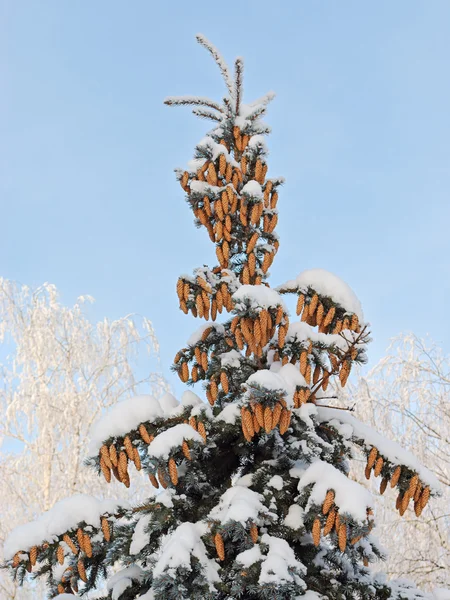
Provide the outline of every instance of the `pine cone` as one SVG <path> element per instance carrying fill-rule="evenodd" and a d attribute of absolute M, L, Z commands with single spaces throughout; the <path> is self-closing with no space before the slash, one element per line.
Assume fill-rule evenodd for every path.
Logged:
<path fill-rule="evenodd" d="M 256 270 L 256 257 L 254 253 L 250 253 L 248 256 L 248 264 L 249 272 L 251 277 L 254 277 Z"/>
<path fill-rule="evenodd" d="M 377 477 L 381 474 L 382 466 L 383 468 L 384 461 L 382 456 L 379 456 L 376 461 L 374 469 L 374 476 Z"/>
<path fill-rule="evenodd" d="M 137 447 L 134 446 L 133 449 L 133 461 L 135 465 L 137 471 L 140 471 L 142 467 L 139 453 Z"/>
<path fill-rule="evenodd" d="M 272 430 L 272 424 L 273 420 L 272 411 L 270 407 L 266 407 L 264 411 L 264 428 L 267 434 Z"/>
<path fill-rule="evenodd" d="M 408 491 L 411 497 L 414 497 L 417 486 L 418 486 L 419 480 L 418 474 L 416 473 L 411 479 L 409 484 L 409 488 Z"/>
<path fill-rule="evenodd" d="M 145 443 L 150 444 L 152 440 L 144 424 L 140 424 L 138 430 L 140 435 L 142 439 Z"/>
<path fill-rule="evenodd" d="M 334 502 L 335 496 L 335 494 L 333 490 L 328 490 L 322 506 L 322 514 L 327 515 L 331 508 Z"/>
<path fill-rule="evenodd" d="M 308 314 L 312 316 L 315 312 L 319 302 L 319 298 L 317 294 L 314 294 L 309 304 L 308 311 L 310 313 Z"/>
<path fill-rule="evenodd" d="M 229 383 L 227 374 L 225 371 L 221 371 L 220 378 L 221 385 L 223 390 L 225 394 L 228 394 L 229 390 Z"/>
<path fill-rule="evenodd" d="M 400 508 L 400 515 L 403 516 L 403 515 L 406 511 L 410 501 L 411 497 L 408 490 L 407 490 L 403 496 L 401 501 Z"/>
<path fill-rule="evenodd" d="M 334 526 L 337 513 L 337 511 L 333 508 L 328 514 L 326 522 L 323 531 L 323 535 L 325 536 L 329 534 L 332 530 Z"/>
<path fill-rule="evenodd" d="M 212 400 L 212 404 L 214 404 L 217 398 L 218 392 L 218 386 L 216 381 L 215 380 L 211 380 L 209 389 L 210 389 L 211 398 Z"/>
<path fill-rule="evenodd" d="M 182 450 L 183 454 L 187 460 L 191 461 L 191 456 L 189 446 L 185 439 L 182 444 Z"/>
<path fill-rule="evenodd" d="M 219 156 L 219 173 L 222 175 L 224 175 L 226 171 L 227 164 L 225 156 L 222 152 Z"/>
<path fill-rule="evenodd" d="M 321 369 L 320 365 L 316 364 L 313 374 L 313 384 L 316 385 L 320 378 L 321 373 Z"/>
<path fill-rule="evenodd" d="M 80 577 L 83 582 L 87 583 L 87 578 L 85 569 L 84 564 L 83 558 L 80 558 L 77 563 L 77 569 Z"/>
<path fill-rule="evenodd" d="M 430 496 L 430 487 L 426 486 L 423 490 L 420 497 L 419 502 L 422 509 L 423 510 L 426 506 L 429 500 Z"/>
<path fill-rule="evenodd" d="M 258 434 L 261 428 L 261 427 L 256 417 L 256 415 L 253 415 L 252 419 L 253 421 L 253 426 L 255 434 Z"/>
<path fill-rule="evenodd" d="M 336 512 L 335 520 L 334 525 L 336 534 L 337 533 L 339 532 L 341 522 L 340 521 L 340 516 L 339 512 Z"/>
<path fill-rule="evenodd" d="M 159 483 L 157 479 L 154 474 L 149 474 L 149 479 L 152 485 L 157 489 L 159 488 Z"/>
<path fill-rule="evenodd" d="M 338 541 L 339 549 L 343 552 L 345 551 L 347 543 L 347 526 L 343 523 L 342 523 L 339 528 L 338 535 Z"/>
<path fill-rule="evenodd" d="M 103 460 L 105 464 L 109 469 L 112 468 L 113 464 L 111 462 L 109 454 L 109 450 L 108 446 L 104 444 L 102 446 L 100 450 L 100 456 Z"/>
<path fill-rule="evenodd" d="M 30 550 L 29 555 L 29 560 L 32 568 L 33 567 L 34 567 L 36 563 L 37 559 L 38 551 L 37 546 L 33 546 Z"/>
<path fill-rule="evenodd" d="M 290 411 L 285 408 L 283 408 L 280 419 L 279 430 L 281 435 L 283 435 L 288 430 L 290 422 L 291 415 Z"/>
<path fill-rule="evenodd" d="M 124 437 L 123 444 L 127 455 L 130 460 L 133 460 L 134 453 L 133 452 L 133 446 L 131 441 L 128 435 Z"/>
<path fill-rule="evenodd" d="M 83 536 L 84 544 L 84 551 L 89 559 L 90 558 L 92 557 L 92 547 L 90 538 L 88 534 L 86 533 L 85 532 Z"/>
<path fill-rule="evenodd" d="M 78 549 L 68 534 L 66 532 L 63 537 L 63 541 L 65 542 L 72 552 L 74 555 L 78 554 Z"/>
<path fill-rule="evenodd" d="M 218 557 L 220 561 L 224 561 L 225 559 L 225 552 L 223 539 L 221 534 L 220 533 L 216 533 L 214 540 L 215 545 Z"/>
<path fill-rule="evenodd" d="M 312 530 L 312 534 L 314 546 L 318 547 L 320 543 L 321 535 L 321 527 L 320 518 L 316 517 L 313 523 Z"/>
<path fill-rule="evenodd" d="M 256 525 L 256 524 L 253 523 L 250 528 L 250 535 L 252 540 L 254 544 L 256 544 L 258 539 L 258 529 Z"/>
<path fill-rule="evenodd" d="M 420 517 L 421 513 L 422 513 L 423 509 L 419 500 L 414 502 L 414 510 L 416 517 Z"/>
<path fill-rule="evenodd" d="M 309 386 L 311 382 L 311 363 L 308 361 L 307 363 L 305 372 L 304 377 L 307 384 Z"/>
<path fill-rule="evenodd" d="M 342 387 L 345 387 L 347 381 L 350 374 L 351 368 L 351 361 L 347 360 L 343 362 L 343 363 L 340 370 L 339 375 L 340 382 Z"/>
<path fill-rule="evenodd" d="M 323 378 L 322 383 L 322 387 L 323 391 L 326 391 L 329 383 L 329 377 L 330 375 L 328 371 L 324 370 Z"/>
<path fill-rule="evenodd" d="M 305 376 L 308 362 L 308 354 L 306 351 L 302 351 L 300 357 L 300 373 L 304 376 Z"/>
<path fill-rule="evenodd" d="M 168 462 L 168 469 L 171 481 L 174 486 L 178 485 L 178 475 L 177 466 L 175 461 L 174 458 L 170 458 Z"/>
<path fill-rule="evenodd" d="M 338 320 L 337 321 L 334 328 L 332 333 L 336 335 L 337 334 L 338 334 L 342 331 L 343 325 L 342 321 Z"/>
<path fill-rule="evenodd" d="M 189 378 L 189 370 L 187 362 L 183 361 L 180 368 L 179 373 L 180 378 L 182 382 L 186 382 Z"/>
<path fill-rule="evenodd" d="M 208 368 L 208 356 L 207 352 L 203 351 L 201 355 L 201 365 L 204 371 L 207 372 Z"/>
<path fill-rule="evenodd" d="M 325 328 L 329 326 L 333 320 L 336 311 L 335 307 L 331 307 L 327 313 L 327 314 L 323 322 L 323 325 Z"/>
<path fill-rule="evenodd" d="M 374 466 L 377 459 L 378 453 L 378 451 L 376 447 L 372 447 L 372 448 L 368 455 L 367 462 L 367 466 L 370 470 Z"/>
<path fill-rule="evenodd" d="M 197 430 L 197 422 L 195 416 L 191 416 L 189 419 L 189 424 L 196 432 Z"/>
<path fill-rule="evenodd" d="M 107 466 L 103 457 L 101 457 L 100 462 L 100 468 L 105 479 L 107 483 L 111 483 L 111 471 L 109 467 Z"/>
<path fill-rule="evenodd" d="M 283 406 L 279 403 L 277 403 L 274 408 L 273 410 L 272 421 L 272 428 L 275 428 L 279 424 Z"/>
<path fill-rule="evenodd" d="M 401 474 L 401 467 L 399 464 L 394 470 L 392 477 L 390 482 L 391 488 L 394 488 L 397 484 L 400 478 Z"/>
<path fill-rule="evenodd" d="M 261 268 L 263 272 L 263 273 L 267 273 L 268 270 L 270 266 L 270 256 L 271 256 L 269 252 L 265 252 L 264 255 L 263 262 Z"/>
<path fill-rule="evenodd" d="M 253 424 L 253 419 L 251 414 L 249 410 L 245 408 L 242 412 L 242 417 L 245 424 L 245 427 L 251 439 L 255 434 Z"/>
<path fill-rule="evenodd" d="M 119 454 L 118 467 L 119 474 L 123 480 L 127 475 L 127 469 L 128 461 L 126 453 L 122 450 Z"/>
<path fill-rule="evenodd" d="M 78 528 L 76 533 L 77 535 L 78 547 L 79 545 L 80 550 L 84 551 L 84 533 L 82 529 L 80 528 Z"/>
<path fill-rule="evenodd" d="M 206 441 L 207 435 L 205 427 L 203 423 L 204 422 L 199 422 L 198 425 L 198 431 L 204 440 L 205 441 Z"/>
<path fill-rule="evenodd" d="M 258 403 L 254 405 L 253 410 L 260 427 L 264 427 L 264 411 L 263 406 L 259 403 Z"/>
<path fill-rule="evenodd" d="M 324 313 L 324 308 L 321 302 L 319 302 L 316 314 L 316 321 L 318 326 L 322 326 L 321 325 L 323 321 Z"/>
<path fill-rule="evenodd" d="M 167 489 L 168 485 L 165 475 L 162 469 L 160 467 L 158 470 L 158 476 L 159 482 L 164 489 Z"/>
<path fill-rule="evenodd" d="M 101 519 L 101 527 L 104 537 L 107 542 L 109 542 L 111 538 L 111 529 L 107 518 L 103 517 Z"/>
<path fill-rule="evenodd" d="M 414 501 L 417 502 L 419 501 L 423 487 L 422 488 L 422 483 L 419 481 L 416 487 L 414 495 Z"/>
<path fill-rule="evenodd" d="M 381 482 L 380 486 L 380 490 L 379 490 L 381 495 L 383 495 L 387 487 L 387 486 L 389 479 L 386 477 L 384 477 Z"/>
<path fill-rule="evenodd" d="M 258 232 L 255 232 L 251 237 L 247 246 L 246 253 L 248 254 L 252 253 L 255 246 L 257 242 L 259 236 Z"/>

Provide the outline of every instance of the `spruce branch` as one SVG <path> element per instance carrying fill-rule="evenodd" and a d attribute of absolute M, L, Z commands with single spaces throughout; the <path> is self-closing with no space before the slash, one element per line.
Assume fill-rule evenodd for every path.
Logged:
<path fill-rule="evenodd" d="M 171 106 L 188 106 L 186 105 L 203 106 L 215 110 L 221 113 L 225 112 L 219 104 L 208 98 L 193 96 L 169 96 L 164 100 L 164 104 Z"/>
<path fill-rule="evenodd" d="M 200 44 L 208 50 L 214 59 L 220 70 L 231 97 L 233 97 L 233 84 L 231 76 L 229 70 L 228 66 L 222 56 L 217 49 L 205 36 L 201 34 L 197 34 L 196 38 L 199 44 Z"/>
<path fill-rule="evenodd" d="M 241 99 L 242 99 L 243 71 L 244 65 L 242 57 L 238 57 L 235 62 L 235 74 L 234 91 L 235 109 L 235 113 L 237 116 L 239 115 Z"/>

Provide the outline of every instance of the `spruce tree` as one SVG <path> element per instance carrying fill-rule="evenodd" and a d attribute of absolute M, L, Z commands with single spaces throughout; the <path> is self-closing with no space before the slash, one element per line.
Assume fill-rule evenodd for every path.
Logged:
<path fill-rule="evenodd" d="M 418 516 L 440 488 L 434 476 L 396 443 L 388 441 L 356 419 L 347 406 L 331 406 L 334 385 L 345 386 L 353 365 L 365 362 L 369 333 L 359 302 L 352 290 L 339 278 L 321 269 L 306 271 L 275 289 L 269 286 L 269 269 L 280 245 L 276 231 L 281 178 L 269 178 L 265 137 L 270 131 L 262 120 L 273 93 L 250 104 L 243 104 L 243 60 L 237 58 L 233 76 L 215 47 L 201 36 L 197 38 L 219 65 L 228 93 L 221 104 L 199 97 L 168 98 L 166 105 L 191 105 L 195 115 L 214 121 L 214 127 L 197 146 L 189 168 L 175 172 L 199 228 L 206 231 L 215 247 L 218 266 L 202 266 L 179 278 L 176 287 L 181 310 L 205 321 L 176 355 L 173 368 L 186 386 L 204 387 L 206 401 L 187 389 L 179 402 L 170 393 L 159 399 L 144 395 L 118 404 L 97 424 L 92 438 L 93 455 L 89 462 L 109 483 L 113 477 L 129 488 L 134 468 L 149 475 L 149 499 L 139 507 L 81 496 L 63 501 L 35 522 L 13 531 L 5 547 L 9 567 L 20 581 L 29 573 L 47 578 L 50 598 L 87 592 L 108 582 L 103 598 L 115 600 L 187 600 L 388 599 L 423 598 L 427 596 L 405 581 L 388 582 L 368 566 L 384 556 L 373 534 L 374 518 L 370 492 L 350 476 L 351 462 L 359 451 L 367 460 L 366 477 L 380 477 L 380 493 L 395 488 L 397 509 L 403 515 L 411 506 Z M 295 294 L 297 319 L 290 319 L 283 296 Z"/>

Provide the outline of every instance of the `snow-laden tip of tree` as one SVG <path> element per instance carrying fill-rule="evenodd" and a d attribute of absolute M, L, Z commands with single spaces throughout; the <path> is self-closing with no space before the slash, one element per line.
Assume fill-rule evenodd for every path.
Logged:
<path fill-rule="evenodd" d="M 243 91 L 243 76 L 244 62 L 242 57 L 237 57 L 234 64 L 234 74 L 232 74 L 224 58 L 215 46 L 203 34 L 198 34 L 196 38 L 199 44 L 203 46 L 211 55 L 219 68 L 226 86 L 228 94 L 225 98 L 222 105 L 208 98 L 196 96 L 172 96 L 165 99 L 165 104 L 172 106 L 195 106 L 193 113 L 197 116 L 221 123 L 224 119 L 234 116 L 237 125 L 242 128 L 246 121 L 254 120 L 263 114 L 267 105 L 275 96 L 274 92 L 269 92 L 264 96 L 250 104 L 244 105 L 242 101 Z"/>

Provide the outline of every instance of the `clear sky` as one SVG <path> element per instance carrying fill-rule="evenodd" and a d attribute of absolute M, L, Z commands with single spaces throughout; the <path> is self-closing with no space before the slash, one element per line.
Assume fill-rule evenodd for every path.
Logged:
<path fill-rule="evenodd" d="M 266 120 L 272 127 L 269 174 L 287 178 L 279 201 L 281 247 L 271 272 L 274 286 L 310 267 L 326 268 L 345 279 L 360 297 L 375 338 L 369 356 L 373 364 L 382 354 L 390 337 L 407 330 L 430 335 L 450 352 L 450 323 L 448 304 L 450 289 L 450 35 L 450 4 L 449 0 L 293 1 L 164 2 L 147 0 L 43 1 L 0 0 L 0 200 L 1 204 L 0 275 L 35 286 L 47 280 L 58 285 L 63 301 L 71 304 L 80 293 L 95 296 L 92 318 L 115 318 L 134 311 L 152 318 L 160 340 L 163 365 L 168 373 L 172 357 L 199 323 L 179 312 L 175 288 L 177 276 L 203 264 L 215 265 L 213 247 L 205 231 L 197 230 L 172 171 L 190 160 L 194 146 L 209 127 L 185 109 L 164 107 L 163 98 L 171 94 L 198 94 L 220 99 L 225 91 L 217 68 L 193 37 L 200 31 L 210 38 L 231 62 L 238 54 L 245 58 L 245 91 L 248 102 L 273 89 L 277 94 Z"/>

